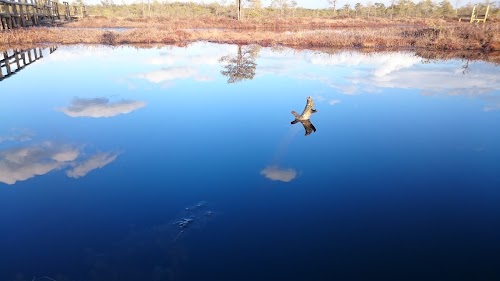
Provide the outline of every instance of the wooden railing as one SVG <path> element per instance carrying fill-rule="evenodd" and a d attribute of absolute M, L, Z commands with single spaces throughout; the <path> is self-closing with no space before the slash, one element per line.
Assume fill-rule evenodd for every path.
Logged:
<path fill-rule="evenodd" d="M 482 22 L 485 23 L 488 16 L 489 10 L 489 5 L 487 5 L 485 12 L 480 14 L 478 10 L 480 9 L 477 9 L 476 11 L 476 6 L 473 6 L 473 8 L 472 12 L 470 16 L 469 15 L 459 16 L 458 20 L 459 20 L 460 23 L 462 20 L 471 22 L 471 23 L 475 22 L 476 23 Z"/>
<path fill-rule="evenodd" d="M 2 53 L 0 53 L 0 81 L 1 81 L 15 74 L 23 69 L 27 66 L 40 59 L 43 58 L 43 52 L 42 48 L 34 48 L 30 49 L 22 50 L 18 49 L 10 51 L 5 51 Z M 52 53 L 58 48 L 56 47 L 50 47 L 48 52 Z"/>
<path fill-rule="evenodd" d="M 50 0 L 0 0 L 0 30 L 12 29 L 13 28 L 33 26 L 48 24 L 48 25 L 60 23 L 66 21 L 76 20 L 87 16 L 85 6 L 73 6 L 73 14 L 68 2 L 62 2 L 65 8 L 64 15 L 61 15 L 59 11 L 59 2 Z"/>

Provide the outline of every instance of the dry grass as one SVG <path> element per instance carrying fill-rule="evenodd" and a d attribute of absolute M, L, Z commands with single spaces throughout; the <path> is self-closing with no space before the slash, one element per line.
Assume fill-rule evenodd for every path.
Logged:
<path fill-rule="evenodd" d="M 341 48 L 398 49 L 435 50 L 477 50 L 483 52 L 491 52 L 500 50 L 500 23 L 489 23 L 485 25 L 474 25 L 466 23 L 447 23 L 443 21 L 423 22 L 417 20 L 405 22 L 391 22 L 381 19 L 371 21 L 359 20 L 300 19 L 251 21 L 237 21 L 229 19 L 184 20 L 174 19 L 163 21 L 159 19 L 146 20 L 142 19 L 119 19 L 93 18 L 95 19 L 71 23 L 66 26 L 72 28 L 36 28 L 20 29 L 3 32 L 0 38 L 0 49 L 21 44 L 52 43 L 57 44 L 106 44 L 110 45 L 129 44 L 150 44 L 155 43 L 184 45 L 200 40 L 218 43 L 247 44 L 258 44 L 264 46 L 286 46 L 296 48 L 316 48 L 320 47 Z M 101 29 L 105 27 L 131 27 L 123 31 L 112 31 Z"/>
<path fill-rule="evenodd" d="M 232 29 L 270 29 L 289 30 L 300 29 L 323 28 L 348 27 L 374 26 L 402 25 L 423 25 L 431 23 L 443 23 L 446 21 L 439 19 L 430 19 L 430 20 L 418 18 L 412 19 L 399 19 L 392 21 L 381 18 L 373 18 L 369 20 L 358 18 L 354 19 L 350 18 L 339 18 L 335 19 L 317 18 L 286 18 L 282 19 L 272 18 L 268 18 L 248 19 L 241 21 L 223 17 L 172 18 L 165 18 L 157 17 L 148 19 L 140 18 L 119 18 L 91 17 L 79 21 L 68 23 L 67 26 L 72 27 L 86 28 L 93 27 L 126 27 L 130 28 L 161 27 L 167 27 L 173 29 L 217 28 Z"/>

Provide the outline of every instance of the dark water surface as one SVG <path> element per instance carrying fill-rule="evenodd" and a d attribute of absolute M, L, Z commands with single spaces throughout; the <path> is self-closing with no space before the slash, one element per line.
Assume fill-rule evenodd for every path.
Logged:
<path fill-rule="evenodd" d="M 406 52 L 368 54 L 345 52 L 330 54 L 308 51 L 199 43 L 182 48 L 172 47 L 141 49 L 130 47 L 61 47 L 21 70 L 0 82 L 0 280 L 167 280 L 500 280 L 500 67 L 486 62 L 454 60 L 428 61 Z M 301 112 L 309 95 L 313 97 L 317 111 L 310 120 L 316 131 L 307 136 L 301 123 L 292 125 L 291 109 Z"/>

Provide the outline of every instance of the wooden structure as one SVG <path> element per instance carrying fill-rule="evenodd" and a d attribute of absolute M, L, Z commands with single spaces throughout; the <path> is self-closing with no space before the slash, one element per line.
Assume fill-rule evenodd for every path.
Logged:
<path fill-rule="evenodd" d="M 489 12 L 489 6 L 488 4 L 484 13 L 479 13 L 478 9 L 476 9 L 476 6 L 473 6 L 473 9 L 471 14 L 469 18 L 468 14 L 467 16 L 459 16 L 459 22 L 461 22 L 463 20 L 469 21 L 471 23 L 478 23 L 482 22 L 485 23 Z"/>
<path fill-rule="evenodd" d="M 2 53 L 0 53 L 0 81 L 1 81 L 15 74 L 27 66 L 40 59 L 43 58 L 43 52 L 42 48 L 31 48 L 33 49 L 21 50 L 5 51 Z M 58 48 L 56 47 L 50 47 L 48 52 L 52 53 Z"/>
<path fill-rule="evenodd" d="M 64 2 L 65 12 L 62 16 L 59 11 L 59 2 L 50 0 L 0 0 L 0 30 L 6 30 L 21 27 L 25 27 L 41 25 L 50 25 L 66 21 L 75 20 L 87 16 L 86 10 L 84 6 L 80 7 L 80 12 L 77 6 L 73 6 L 73 14 L 68 3 L 69 2 Z"/>

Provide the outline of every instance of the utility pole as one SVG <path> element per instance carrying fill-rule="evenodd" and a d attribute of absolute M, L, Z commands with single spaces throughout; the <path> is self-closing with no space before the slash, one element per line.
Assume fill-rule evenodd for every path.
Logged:
<path fill-rule="evenodd" d="M 236 0 L 237 4 L 237 19 L 238 21 L 241 20 L 241 0 Z"/>

